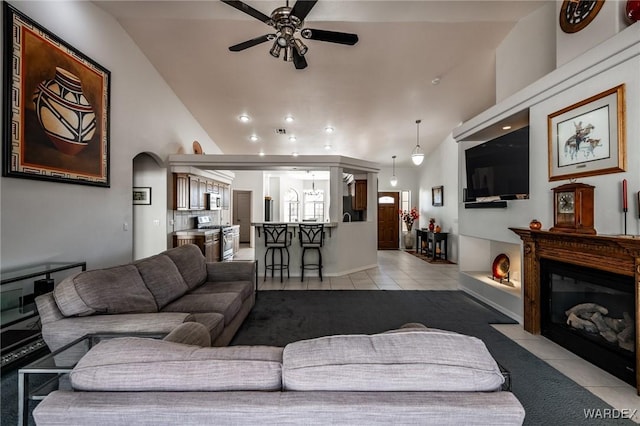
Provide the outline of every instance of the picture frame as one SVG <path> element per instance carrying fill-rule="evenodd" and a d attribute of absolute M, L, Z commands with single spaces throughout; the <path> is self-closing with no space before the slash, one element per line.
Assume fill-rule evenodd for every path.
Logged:
<path fill-rule="evenodd" d="M 626 171 L 625 108 L 625 85 L 622 84 L 548 115 L 548 165 L 549 181 L 553 181 L 622 172 Z"/>
<path fill-rule="evenodd" d="M 435 206 L 443 206 L 443 186 L 434 186 L 436 187 L 432 187 L 432 205 Z"/>
<path fill-rule="evenodd" d="M 3 38 L 4 45 L 3 70 L 3 176 L 109 187 L 110 101 L 110 72 L 81 52 L 52 33 L 6 2 L 3 2 L 4 23 Z"/>
<path fill-rule="evenodd" d="M 152 205 L 151 198 L 151 187 L 133 187 L 133 205 Z"/>

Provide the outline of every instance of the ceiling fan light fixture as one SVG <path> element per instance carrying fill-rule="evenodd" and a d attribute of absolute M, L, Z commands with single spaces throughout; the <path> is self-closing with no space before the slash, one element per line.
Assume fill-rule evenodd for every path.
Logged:
<path fill-rule="evenodd" d="M 293 60 L 293 47 L 291 46 L 287 46 L 285 49 L 283 59 L 285 60 L 283 61 L 292 62 Z"/>
<path fill-rule="evenodd" d="M 416 146 L 412 152 L 411 157 L 413 163 L 417 166 L 421 165 L 424 159 L 424 154 L 421 149 L 419 143 L 419 128 L 421 121 L 422 120 L 416 120 L 417 130 L 417 135 Z"/>
<path fill-rule="evenodd" d="M 390 180 L 390 183 L 392 187 L 396 187 L 398 182 L 398 180 L 395 174 L 395 163 L 396 155 L 394 155 L 392 156 L 393 166 L 393 174 Z"/>
<path fill-rule="evenodd" d="M 277 58 L 279 58 L 281 49 L 282 49 L 276 40 L 274 43 L 272 48 L 269 53 L 274 57 Z"/>
<path fill-rule="evenodd" d="M 296 38 L 293 39 L 294 46 L 297 51 L 299 55 L 303 56 L 307 53 L 308 49 L 308 48 L 300 39 Z"/>

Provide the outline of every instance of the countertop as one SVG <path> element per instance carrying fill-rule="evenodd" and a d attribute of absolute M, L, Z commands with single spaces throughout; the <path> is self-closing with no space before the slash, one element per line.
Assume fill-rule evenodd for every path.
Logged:
<path fill-rule="evenodd" d="M 219 228 L 212 229 L 191 229 L 176 231 L 173 232 L 172 235 L 179 236 L 196 236 L 209 235 L 217 233 L 220 233 L 221 229 Z M 239 228 L 240 225 L 224 225 L 225 227 L 234 228 Z"/>
<path fill-rule="evenodd" d="M 251 225 L 260 227 L 266 224 L 279 224 L 286 223 L 288 226 L 293 227 L 298 227 L 299 224 L 311 224 L 309 225 L 318 224 L 322 224 L 327 228 L 333 228 L 338 226 L 338 222 L 251 222 Z"/>

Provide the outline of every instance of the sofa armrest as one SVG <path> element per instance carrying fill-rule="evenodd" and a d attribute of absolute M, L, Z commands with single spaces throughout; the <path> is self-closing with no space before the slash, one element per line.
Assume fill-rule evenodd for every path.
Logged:
<path fill-rule="evenodd" d="M 168 335 L 163 338 L 164 341 L 196 346 L 207 347 L 211 347 L 211 337 L 207 328 L 207 327 L 202 324 L 195 322 L 186 322 L 173 329 Z"/>
<path fill-rule="evenodd" d="M 206 264 L 207 273 L 207 277 L 206 281 L 211 282 L 247 281 L 255 282 L 257 279 L 257 261 L 230 261 L 228 262 L 215 262 Z"/>
<path fill-rule="evenodd" d="M 50 293 L 43 294 L 35 298 L 36 307 L 42 324 L 46 324 L 63 319 L 65 317 L 60 310 L 57 305 L 53 296 L 53 292 L 48 292 Z"/>

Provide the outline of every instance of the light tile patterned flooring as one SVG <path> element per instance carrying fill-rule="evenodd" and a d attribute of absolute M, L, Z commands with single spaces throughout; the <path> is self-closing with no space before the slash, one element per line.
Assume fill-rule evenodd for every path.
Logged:
<path fill-rule="evenodd" d="M 338 277 L 324 277 L 324 281 L 320 281 L 315 270 L 309 272 L 310 277 L 301 282 L 299 277 L 284 278 L 282 284 L 277 271 L 273 279 L 269 275 L 264 282 L 264 269 L 259 270 L 259 290 L 458 290 L 458 265 L 430 264 L 404 251 L 378 251 L 378 267 Z M 526 349 L 615 408 L 623 413 L 636 412 L 632 419 L 635 423 L 640 423 L 640 400 L 634 388 L 547 339 L 524 331 L 521 324 L 495 324 L 494 328 Z M 243 245 L 235 259 L 254 259 L 254 250 Z M 585 410 L 596 409 L 601 407 L 584 407 Z M 584 423 L 590 421 L 585 416 Z"/>

